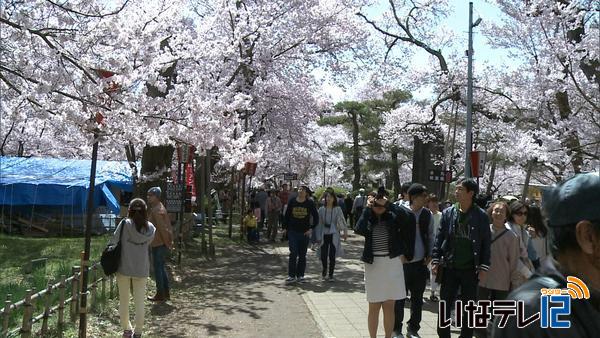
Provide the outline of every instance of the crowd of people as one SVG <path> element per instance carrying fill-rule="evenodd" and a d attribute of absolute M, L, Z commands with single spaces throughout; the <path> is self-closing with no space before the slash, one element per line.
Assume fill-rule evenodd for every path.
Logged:
<path fill-rule="evenodd" d="M 424 295 L 428 281 L 431 292 L 428 300 L 439 303 L 438 336 L 450 338 L 451 313 L 455 312 L 457 322 L 465 319 L 464 308 L 455 307 L 457 299 L 464 303 L 483 301 L 492 301 L 521 300 L 526 303 L 526 312 L 532 314 L 540 310 L 539 289 L 566 287 L 566 276 L 575 276 L 586 282 L 591 291 L 591 298 L 573 300 L 570 313 L 572 330 L 561 336 L 590 337 L 600 331 L 598 292 L 600 288 L 600 180 L 597 174 L 580 174 L 547 191 L 544 196 L 544 214 L 538 201 L 504 200 L 500 199 L 483 204 L 477 198 L 480 187 L 472 178 L 460 179 L 456 184 L 454 195 L 456 203 L 442 202 L 421 183 L 404 183 L 395 202 L 383 187 L 368 193 L 361 188 L 355 198 L 336 194 L 333 188 L 326 188 L 320 199 L 316 200 L 310 188 L 305 184 L 291 190 L 283 183 L 281 191 L 260 189 L 251 198 L 241 223 L 242 230 L 249 243 L 259 243 L 260 233 L 265 233 L 266 241 L 275 242 L 280 233 L 282 241 L 288 241 L 289 253 L 286 284 L 306 283 L 306 255 L 311 242 L 321 261 L 321 277 L 324 282 L 335 282 L 336 259 L 344 254 L 342 241 L 347 239 L 349 228 L 365 239 L 361 259 L 364 263 L 365 292 L 368 303 L 367 325 L 371 337 L 377 337 L 379 314 L 383 310 L 384 337 L 418 337 L 421 326 Z M 165 256 L 172 247 L 173 241 L 168 214 L 160 201 L 161 189 L 155 186 L 148 191 L 147 200 L 135 199 L 130 202 L 128 217 L 119 224 L 112 241 L 124 243 L 120 267 L 117 276 L 120 298 L 119 310 L 125 337 L 141 336 L 144 315 L 143 300 L 149 268 L 147 251 L 151 248 L 157 290 L 151 301 L 162 301 L 170 299 L 169 282 L 164 264 Z M 497 319 L 477 328 L 458 322 L 461 337 L 515 337 L 541 337 L 541 327 L 529 326 L 525 330 L 511 318 L 501 330 Z M 130 288 L 133 292 L 135 308 L 135 327 L 130 324 L 128 315 Z M 410 317 L 403 332 L 405 304 L 410 300 Z"/>

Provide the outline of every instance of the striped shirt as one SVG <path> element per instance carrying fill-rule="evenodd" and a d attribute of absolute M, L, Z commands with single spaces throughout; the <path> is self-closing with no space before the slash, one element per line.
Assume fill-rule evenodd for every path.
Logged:
<path fill-rule="evenodd" d="M 377 256 L 389 255 L 389 235 L 388 230 L 384 222 L 379 222 L 373 227 L 372 238 L 372 246 L 373 254 Z"/>

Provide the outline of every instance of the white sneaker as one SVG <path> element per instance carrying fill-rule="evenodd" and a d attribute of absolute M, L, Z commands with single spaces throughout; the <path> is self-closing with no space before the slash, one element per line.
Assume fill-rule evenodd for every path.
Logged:
<path fill-rule="evenodd" d="M 285 281 L 286 284 L 290 284 L 296 282 L 296 279 L 293 277 L 288 277 Z"/>
<path fill-rule="evenodd" d="M 298 277 L 297 280 L 299 283 L 306 283 L 306 281 L 305 277 Z"/>

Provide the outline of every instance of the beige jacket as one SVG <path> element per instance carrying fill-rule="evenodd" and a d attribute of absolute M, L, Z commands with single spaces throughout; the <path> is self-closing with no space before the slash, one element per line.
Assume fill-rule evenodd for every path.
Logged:
<path fill-rule="evenodd" d="M 173 247 L 173 234 L 170 220 L 166 209 L 161 202 L 159 204 L 149 209 L 148 219 L 156 228 L 156 233 L 150 247 L 157 247 L 163 245 L 170 249 Z"/>
<path fill-rule="evenodd" d="M 491 264 L 484 281 L 479 283 L 479 286 L 494 290 L 509 291 L 512 280 L 517 272 L 518 261 L 520 256 L 520 242 L 518 236 L 511 230 L 509 226 L 504 226 L 508 231 L 492 243 L 491 248 Z M 505 230 L 497 230 L 490 224 L 491 235 L 492 241 Z"/>

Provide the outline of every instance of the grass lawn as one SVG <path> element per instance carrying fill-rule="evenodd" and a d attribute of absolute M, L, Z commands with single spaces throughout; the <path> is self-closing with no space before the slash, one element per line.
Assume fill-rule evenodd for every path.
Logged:
<path fill-rule="evenodd" d="M 69 276 L 71 272 L 71 267 L 80 264 L 80 253 L 84 247 L 84 238 L 29 238 L 0 234 L 0 300 L 4 301 L 9 293 L 11 296 L 11 301 L 15 302 L 25 297 L 26 290 L 35 288 L 36 292 L 46 287 L 49 280 L 54 283 L 59 281 L 61 275 Z M 101 253 L 109 238 L 108 235 L 92 237 L 90 261 L 94 262 L 98 261 Z M 30 264 L 30 260 L 47 258 L 45 266 L 35 269 L 29 274 L 24 274 L 25 267 Z M 15 313 L 11 318 L 11 327 L 15 327 L 20 317 Z M 40 313 L 36 309 L 36 314 Z"/>

